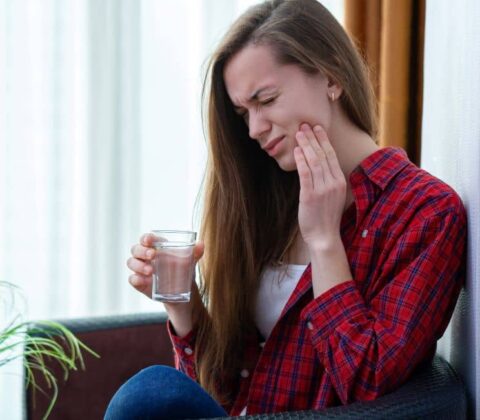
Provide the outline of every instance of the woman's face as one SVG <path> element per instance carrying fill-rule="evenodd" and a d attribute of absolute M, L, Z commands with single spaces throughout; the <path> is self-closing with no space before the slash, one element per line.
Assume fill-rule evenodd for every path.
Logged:
<path fill-rule="evenodd" d="M 224 79 L 227 91 L 237 113 L 243 117 L 249 129 L 249 136 L 258 142 L 261 148 L 273 158 L 284 171 L 296 170 L 293 148 L 298 145 L 295 136 L 303 122 L 313 126 L 319 123 L 328 133 L 331 125 L 332 113 L 329 95 L 333 92 L 337 98 L 340 92 L 338 86 L 329 82 L 328 78 L 320 74 L 310 75 L 306 73 L 297 65 L 282 65 L 277 62 L 270 47 L 259 45 L 248 45 L 232 57 L 227 63 L 224 70 Z"/>

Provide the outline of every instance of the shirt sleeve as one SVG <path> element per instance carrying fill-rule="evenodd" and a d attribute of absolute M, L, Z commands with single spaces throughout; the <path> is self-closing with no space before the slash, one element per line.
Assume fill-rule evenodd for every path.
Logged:
<path fill-rule="evenodd" d="M 195 365 L 195 357 L 194 353 L 195 345 L 195 331 L 193 330 L 184 337 L 179 337 L 175 332 L 175 331 L 169 319 L 167 322 L 167 330 L 171 341 L 173 345 L 175 368 L 188 376 L 193 380 L 197 381 Z"/>
<path fill-rule="evenodd" d="M 466 216 L 462 203 L 456 208 L 451 208 L 442 214 L 421 220 L 405 231 L 397 241 L 385 264 L 380 278 L 373 280 L 384 286 L 373 296 L 368 296 L 367 302 L 352 280 L 335 286 L 313 300 L 302 310 L 302 317 L 312 327 L 309 331 L 313 345 L 343 404 L 358 400 L 372 400 L 403 383 L 416 366 L 432 352 L 447 326 L 465 277 Z"/>

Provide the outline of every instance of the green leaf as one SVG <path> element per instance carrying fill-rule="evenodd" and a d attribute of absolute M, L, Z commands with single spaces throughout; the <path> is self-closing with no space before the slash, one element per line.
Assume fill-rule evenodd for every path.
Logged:
<path fill-rule="evenodd" d="M 79 365 L 82 370 L 86 369 L 82 352 L 86 352 L 99 359 L 98 354 L 78 339 L 70 330 L 60 323 L 52 321 L 22 322 L 21 316 L 17 314 L 0 332 L 0 368 L 18 358 L 22 357 L 26 380 L 26 386 L 32 387 L 35 406 L 35 392 L 38 391 L 47 396 L 50 395 L 50 401 L 47 409 L 42 419 L 46 420 L 50 414 L 58 397 L 58 380 L 47 363 L 52 359 L 59 364 L 63 374 L 63 379 L 67 381 L 70 371 L 77 370 Z M 7 288 L 13 295 L 19 288 L 9 282 L 0 281 L 0 288 Z M 49 393 L 39 385 L 35 379 L 35 372 L 39 373 L 44 380 L 50 392 Z"/>

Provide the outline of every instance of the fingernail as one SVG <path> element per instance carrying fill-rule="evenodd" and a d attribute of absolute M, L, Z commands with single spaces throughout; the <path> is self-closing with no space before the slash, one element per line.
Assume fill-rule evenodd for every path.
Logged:
<path fill-rule="evenodd" d="M 301 125 L 301 129 L 305 131 L 309 129 L 310 128 L 308 124 L 305 123 Z"/>
<path fill-rule="evenodd" d="M 322 127 L 320 125 L 316 125 L 314 128 L 315 131 L 320 132 L 322 131 Z"/>
<path fill-rule="evenodd" d="M 152 258 L 154 255 L 154 251 L 152 250 L 148 250 L 146 251 L 146 255 L 148 258 Z"/>

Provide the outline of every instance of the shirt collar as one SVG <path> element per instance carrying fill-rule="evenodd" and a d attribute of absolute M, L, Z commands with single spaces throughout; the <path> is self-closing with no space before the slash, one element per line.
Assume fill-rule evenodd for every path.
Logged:
<path fill-rule="evenodd" d="M 360 172 L 362 172 L 375 184 L 380 188 L 384 190 L 391 180 L 403 169 L 408 165 L 411 164 L 406 153 L 403 149 L 396 147 L 385 147 L 376 151 L 362 161 L 358 167 L 350 174 L 350 181 L 353 187 L 361 179 Z"/>

